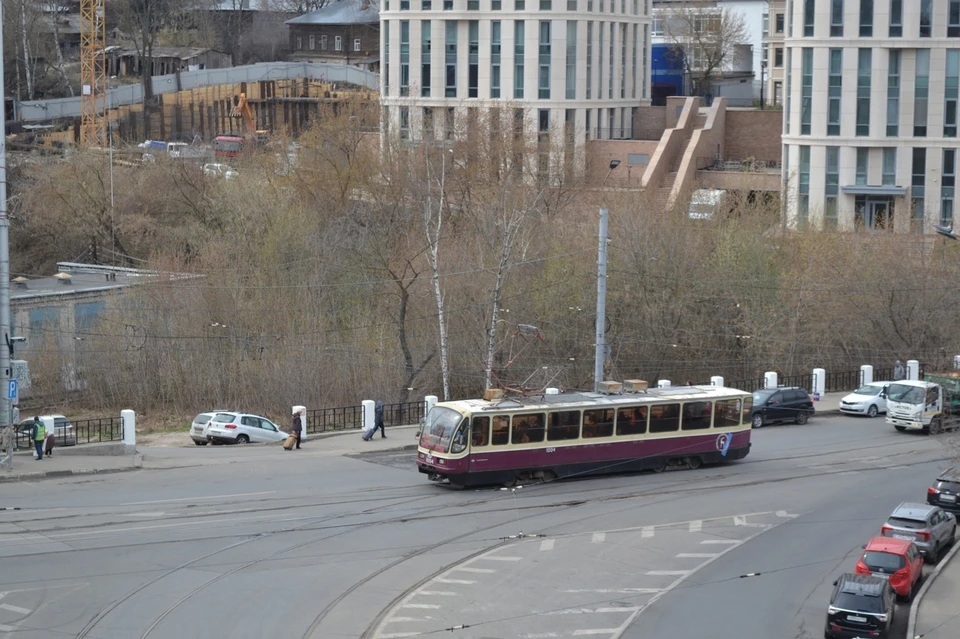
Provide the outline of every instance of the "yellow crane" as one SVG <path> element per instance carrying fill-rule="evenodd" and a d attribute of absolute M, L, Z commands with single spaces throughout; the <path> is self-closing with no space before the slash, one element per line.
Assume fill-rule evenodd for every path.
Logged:
<path fill-rule="evenodd" d="M 106 103 L 106 78 L 104 66 L 105 32 L 105 0 L 80 0 L 80 21 L 79 26 L 81 45 L 81 118 L 80 141 L 82 145 L 106 147 L 106 135 L 104 114 Z"/>

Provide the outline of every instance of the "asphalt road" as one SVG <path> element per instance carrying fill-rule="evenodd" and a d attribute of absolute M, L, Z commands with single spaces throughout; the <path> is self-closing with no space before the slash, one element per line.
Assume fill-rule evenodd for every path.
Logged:
<path fill-rule="evenodd" d="M 430 483 L 413 468 L 410 451 L 332 457 L 307 448 L 296 455 L 263 446 L 231 451 L 235 463 L 2 485 L 0 499 L 0 513 L 0 638 L 82 637 L 99 638 L 281 637 L 390 639 L 439 635 L 476 639 L 585 637 L 754 639 L 820 637 L 832 579 L 854 566 L 860 548 L 901 500 L 923 500 L 927 485 L 949 454 L 938 439 L 895 432 L 881 421 L 838 416 L 754 431 L 754 450 L 744 462 L 717 467 L 557 482 L 511 490 L 451 490 Z M 903 637 L 907 607 L 901 605 L 898 637 Z M 190 455 L 219 455 L 200 447 Z"/>

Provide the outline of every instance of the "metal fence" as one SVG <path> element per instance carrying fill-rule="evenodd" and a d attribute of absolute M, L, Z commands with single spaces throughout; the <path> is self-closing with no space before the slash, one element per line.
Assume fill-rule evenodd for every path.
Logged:
<path fill-rule="evenodd" d="M 363 409 L 361 405 L 355 406 L 307 410 L 305 429 L 307 433 L 319 433 L 346 430 L 360 430 L 363 425 Z M 424 417 L 424 401 L 384 404 L 384 425 L 387 427 L 413 424 L 417 424 Z"/>
<path fill-rule="evenodd" d="M 841 392 L 854 390 L 864 383 L 862 370 L 853 370 L 833 372 L 827 372 L 824 381 L 824 392 Z M 778 376 L 777 386 L 804 388 L 812 393 L 816 380 L 816 375 L 809 373 L 802 374 Z M 765 387 L 765 379 L 764 377 L 725 382 L 727 387 L 740 389 L 749 393 Z M 874 381 L 893 380 L 893 367 L 888 368 L 875 368 L 873 377 Z M 923 380 L 923 371 L 921 366 L 918 377 Z"/>
<path fill-rule="evenodd" d="M 69 422 L 72 427 L 66 427 L 56 424 L 54 428 L 55 446 L 67 446 L 118 441 L 123 441 L 123 426 L 121 417 L 105 417 L 103 418 L 82 419 Z M 32 448 L 31 428 L 29 424 L 21 424 L 17 431 L 17 444 L 19 448 Z"/>

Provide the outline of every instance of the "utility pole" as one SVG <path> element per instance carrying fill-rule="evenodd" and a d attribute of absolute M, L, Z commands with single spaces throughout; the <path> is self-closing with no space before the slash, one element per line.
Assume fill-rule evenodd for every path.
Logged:
<path fill-rule="evenodd" d="M 599 385 L 603 378 L 603 373 L 606 354 L 605 326 L 606 320 L 605 306 L 606 298 L 607 243 L 608 235 L 608 211 L 605 207 L 600 209 L 599 230 L 598 267 L 597 290 L 596 319 L 595 371 L 594 380 L 594 392 L 599 391 Z"/>
<path fill-rule="evenodd" d="M 0 346 L 0 429 L 5 428 L 11 423 L 10 401 L 8 395 L 9 381 L 12 377 L 11 372 L 11 355 L 12 345 L 11 336 L 9 236 L 9 220 L 7 216 L 7 190 L 5 130 L 0 138 L 0 332 L 4 341 Z M 4 75 L 2 51 L 0 53 L 0 106 L 4 113 L 4 124 L 6 120 L 5 108 L 6 104 L 2 79 Z M 2 6 L 0 4 L 0 32 L 2 32 L 3 21 Z"/>

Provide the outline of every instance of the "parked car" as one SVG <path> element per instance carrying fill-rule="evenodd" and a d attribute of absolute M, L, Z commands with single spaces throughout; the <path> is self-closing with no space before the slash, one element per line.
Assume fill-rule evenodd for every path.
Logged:
<path fill-rule="evenodd" d="M 896 508 L 881 529 L 881 534 L 886 537 L 913 541 L 922 555 L 931 563 L 935 563 L 939 557 L 942 550 L 952 545 L 955 541 L 957 524 L 955 516 L 934 505 L 904 502 Z"/>
<path fill-rule="evenodd" d="M 891 382 L 872 382 L 862 386 L 853 392 L 842 398 L 839 408 L 843 413 L 865 415 L 872 418 L 881 413 L 886 413 L 886 396 L 882 388 Z"/>
<path fill-rule="evenodd" d="M 835 587 L 829 603 L 824 634 L 827 639 L 866 637 L 887 637 L 896 612 L 896 595 L 887 579 L 870 575 L 846 573 L 833 583 Z"/>
<path fill-rule="evenodd" d="M 927 503 L 948 510 L 956 512 L 960 512 L 960 503 L 957 502 L 960 497 L 960 466 L 954 466 L 942 472 L 928 490 L 927 499 Z"/>
<path fill-rule="evenodd" d="M 207 436 L 208 428 L 214 417 L 217 413 L 228 412 L 223 409 L 218 410 L 208 411 L 197 415 L 193 420 L 189 432 L 191 438 L 196 445 L 205 445 L 209 443 Z"/>
<path fill-rule="evenodd" d="M 203 166 L 203 171 L 204 175 L 214 177 L 221 177 L 227 180 L 239 177 L 239 173 L 227 164 L 213 163 L 208 163 Z"/>
<path fill-rule="evenodd" d="M 289 436 L 266 417 L 249 414 L 234 412 L 220 412 L 214 416 L 207 430 L 208 441 L 216 443 L 227 443 L 244 444 L 254 442 L 279 442 L 284 440 Z"/>
<path fill-rule="evenodd" d="M 805 424 L 815 411 L 812 400 L 804 389 L 796 387 L 787 387 L 774 389 L 759 389 L 753 393 L 752 422 L 754 428 L 759 428 L 765 425 L 780 422 L 794 422 L 798 424 Z"/>
<path fill-rule="evenodd" d="M 64 415 L 41 415 L 41 419 L 48 431 L 52 428 L 55 436 L 55 446 L 73 446 L 77 444 L 77 439 L 74 425 Z M 17 448 L 33 448 L 32 439 L 33 417 L 20 422 L 16 429 L 17 443 Z"/>
<path fill-rule="evenodd" d="M 923 558 L 915 543 L 907 540 L 879 536 L 871 539 L 864 547 L 864 553 L 858 561 L 855 572 L 859 574 L 870 574 L 888 579 L 891 586 L 900 597 L 908 601 L 913 599 L 922 574 Z"/>

